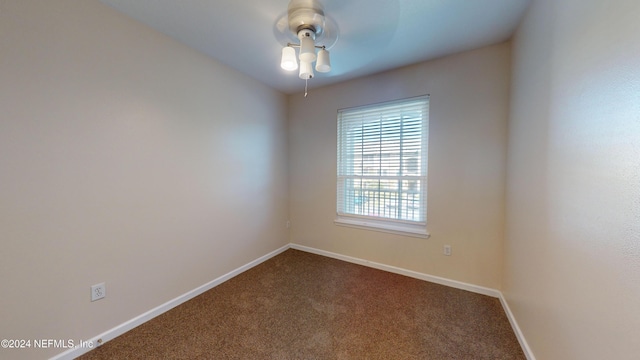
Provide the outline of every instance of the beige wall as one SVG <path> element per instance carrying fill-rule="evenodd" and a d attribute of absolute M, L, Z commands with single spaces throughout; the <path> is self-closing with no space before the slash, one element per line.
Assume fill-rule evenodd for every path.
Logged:
<path fill-rule="evenodd" d="M 537 359 L 633 359 L 640 351 L 636 336 L 640 331 L 640 171 L 640 68 L 639 3 L 632 0 L 609 2 L 590 0 L 535 0 L 514 41 L 514 51 L 505 43 L 311 91 L 309 97 L 285 96 L 119 14 L 94 0 L 0 0 L 0 307 L 0 338 L 88 339 L 290 242 L 482 286 L 502 289 Z M 336 116 L 337 109 L 424 94 L 431 94 L 428 217 L 430 240 L 335 226 Z M 60 349 L 15 351 L 0 349 L 0 358 L 44 358 L 60 353 Z M 89 285 L 106 281 L 108 298 L 89 303 Z M 442 256 L 442 245 L 453 245 L 453 257 Z M 289 235 L 283 227 L 289 213 L 292 226 Z M 511 58 L 514 64 L 509 95 Z M 505 227 L 505 173 L 507 186 Z"/>
<path fill-rule="evenodd" d="M 0 275 L 0 339 L 64 339 L 87 340 L 288 243 L 285 223 L 287 218 L 286 97 L 122 15 L 96 1 L 80 0 L 45 1 L 23 0 L 0 0 Z M 0 351 L 0 358 L 24 359 L 47 358 L 65 349 Z M 89 286 L 104 281 L 107 286 L 107 299 L 89 302 Z"/>
<path fill-rule="evenodd" d="M 592 0 L 535 0 L 514 40 L 512 98 L 509 140 L 504 294 L 537 359 L 637 359 L 640 353 L 640 178 L 640 10 L 640 2 L 633 0 L 604 1 Z"/>
<path fill-rule="evenodd" d="M 505 166 L 510 60 L 510 44 L 505 43 L 311 91 L 306 99 L 300 94 L 289 96 L 289 145 L 291 242 L 323 250 L 492 288 L 499 288 L 502 262 Z M 430 94 L 428 229 L 432 236 L 429 240 L 338 226 L 334 224 L 336 195 L 336 117 L 338 109 L 419 95 Z M 445 257 L 442 253 L 444 243 L 452 245 L 453 256 Z"/>

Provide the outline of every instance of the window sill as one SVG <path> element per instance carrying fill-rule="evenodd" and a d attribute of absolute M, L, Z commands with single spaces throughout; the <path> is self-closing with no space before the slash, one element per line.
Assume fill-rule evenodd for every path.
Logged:
<path fill-rule="evenodd" d="M 430 235 L 424 226 L 420 225 L 403 224 L 393 223 L 378 220 L 358 219 L 343 217 L 338 216 L 334 221 L 336 225 L 362 229 L 366 230 L 384 232 L 399 235 L 423 238 L 428 239 Z"/>

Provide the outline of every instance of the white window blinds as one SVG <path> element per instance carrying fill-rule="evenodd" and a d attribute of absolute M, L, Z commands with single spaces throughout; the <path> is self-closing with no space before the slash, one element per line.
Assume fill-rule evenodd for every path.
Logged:
<path fill-rule="evenodd" d="M 367 219 L 375 221 L 384 228 L 386 224 L 393 228 L 403 224 L 409 224 L 423 229 L 426 235 L 426 193 L 429 96 L 421 97 L 341 110 L 338 111 L 337 146 L 337 218 L 349 217 L 353 221 L 361 220 L 360 224 L 372 224 Z"/>

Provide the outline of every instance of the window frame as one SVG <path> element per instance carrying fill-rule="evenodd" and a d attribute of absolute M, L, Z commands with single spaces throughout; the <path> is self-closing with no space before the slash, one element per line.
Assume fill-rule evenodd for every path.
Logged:
<path fill-rule="evenodd" d="M 337 120 L 336 215 L 334 222 L 337 225 L 428 239 L 430 235 L 427 230 L 427 185 L 428 163 L 429 108 L 430 98 L 429 94 L 415 97 L 338 110 Z M 353 124 L 360 124 L 361 130 L 365 127 L 364 123 L 379 123 L 381 128 L 391 121 L 394 116 L 402 122 L 398 129 L 403 129 L 405 119 L 402 111 L 419 108 L 421 115 L 420 143 L 419 175 L 403 175 L 403 168 L 408 160 L 401 155 L 405 145 L 398 146 L 400 153 L 395 176 L 384 174 L 387 170 L 382 164 L 383 150 L 382 139 L 387 139 L 388 134 L 383 134 L 380 129 L 380 147 L 377 154 L 380 159 L 379 164 L 372 169 L 378 174 L 373 176 L 364 175 L 364 165 L 361 164 L 360 175 L 356 175 L 356 155 L 345 155 L 345 152 L 351 151 L 348 144 L 353 142 L 358 137 L 349 132 L 348 127 Z M 354 206 L 356 195 L 349 197 L 345 192 L 355 193 L 357 189 L 362 194 L 362 184 L 358 189 L 354 186 L 349 187 L 345 182 L 356 180 L 362 182 L 368 180 L 378 181 L 378 189 L 371 191 L 379 193 L 385 192 L 396 192 L 394 204 L 401 203 L 404 196 L 411 192 L 403 188 L 403 181 L 419 181 L 420 190 L 414 194 L 420 194 L 419 217 L 417 221 L 380 216 L 351 213 L 347 210 L 347 206 Z M 380 186 L 382 181 L 395 181 L 399 183 L 395 190 L 384 191 Z M 364 117 L 361 122 L 353 121 L 354 115 Z M 401 130 L 400 143 L 407 137 Z M 378 204 L 373 209 L 379 213 L 382 205 Z M 360 153 L 360 161 L 364 163 L 365 153 Z M 396 217 L 402 214 L 401 209 L 397 209 Z M 396 111 L 397 107 L 397 114 L 389 111 Z"/>

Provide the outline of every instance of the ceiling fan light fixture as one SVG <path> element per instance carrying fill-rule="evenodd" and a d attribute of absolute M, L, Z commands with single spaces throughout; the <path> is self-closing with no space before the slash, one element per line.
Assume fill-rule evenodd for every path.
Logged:
<path fill-rule="evenodd" d="M 295 49 L 289 46 L 286 46 L 282 49 L 281 68 L 288 71 L 293 71 L 298 69 L 298 62 L 297 64 Z"/>
<path fill-rule="evenodd" d="M 309 29 L 305 29 L 298 32 L 298 37 L 300 41 L 300 51 L 299 58 L 301 61 L 312 62 L 316 60 L 315 43 L 315 33 Z"/>
<path fill-rule="evenodd" d="M 314 77 L 312 62 L 306 61 L 301 61 L 300 64 L 299 78 L 304 80 L 308 80 Z"/>
<path fill-rule="evenodd" d="M 329 51 L 323 48 L 318 52 L 317 57 L 316 68 L 315 66 L 316 71 L 323 73 L 329 72 L 331 69 L 330 56 Z"/>
<path fill-rule="evenodd" d="M 314 78 L 314 69 L 322 74 L 331 71 L 331 66 L 328 48 L 334 45 L 338 37 L 337 26 L 330 17 L 325 17 L 324 8 L 320 0 L 290 0 L 287 11 L 286 20 L 282 18 L 276 22 L 279 31 L 283 31 L 288 41 L 282 51 L 281 65 L 283 69 L 292 71 L 299 68 L 299 78 L 305 80 L 305 98 L 307 95 L 307 80 Z M 296 58 L 296 48 L 298 48 L 298 54 Z"/>

